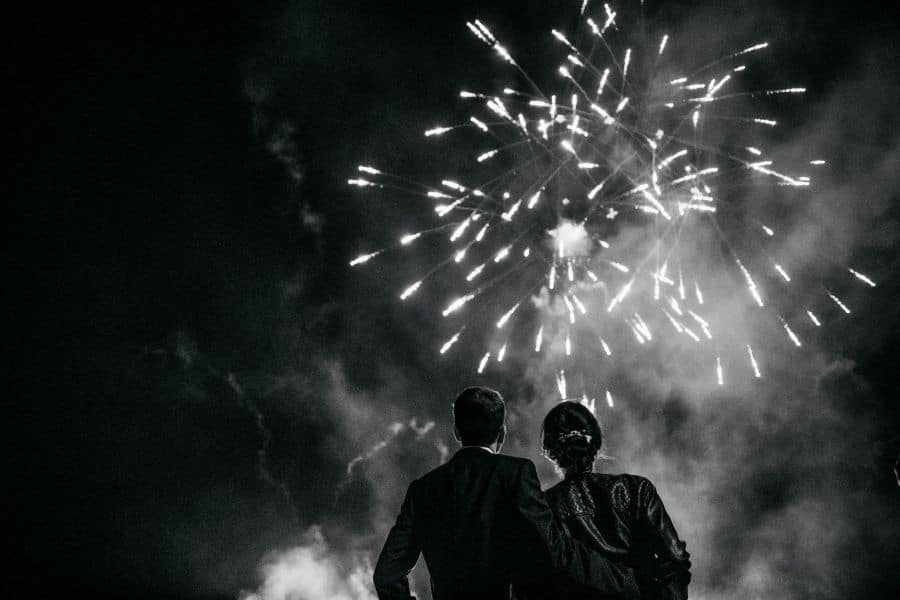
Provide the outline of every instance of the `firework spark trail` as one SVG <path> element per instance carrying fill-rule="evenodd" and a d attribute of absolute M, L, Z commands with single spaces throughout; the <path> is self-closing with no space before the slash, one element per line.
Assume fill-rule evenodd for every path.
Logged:
<path fill-rule="evenodd" d="M 761 378 L 761 373 L 757 362 L 753 352 L 752 348 L 748 343 L 747 347 L 748 353 L 752 369 L 756 378 Z"/>
<path fill-rule="evenodd" d="M 769 46 L 768 41 L 749 45 L 696 68 L 669 63 L 667 50 L 684 42 L 666 33 L 647 41 L 646 47 L 624 44 L 627 16 L 611 4 L 581 4 L 580 19 L 602 52 L 579 48 L 582 37 L 557 28 L 549 31 L 551 47 L 560 52 L 560 62 L 542 84 L 552 93 L 545 93 L 489 27 L 478 19 L 466 23 L 471 34 L 524 79 L 528 91 L 506 87 L 499 93 L 464 90 L 458 96 L 473 111 L 461 122 L 436 125 L 423 132 L 427 139 L 441 139 L 460 130 L 482 135 L 483 143 L 469 153 L 471 166 L 463 175 L 439 178 L 440 184 L 428 185 L 363 164 L 348 184 L 360 189 L 387 190 L 432 202 L 438 225 L 400 235 L 396 243 L 360 254 L 349 265 L 363 265 L 387 252 L 408 252 L 425 238 L 450 246 L 449 257 L 406 285 L 398 297 L 409 302 L 433 275 L 461 280 L 459 289 L 444 305 L 441 316 L 458 324 L 437 350 L 444 355 L 461 343 L 481 345 L 476 371 L 485 372 L 492 356 L 499 364 L 507 354 L 515 329 L 535 322 L 526 300 L 545 294 L 548 318 L 533 325 L 533 352 L 548 355 L 563 399 L 567 391 L 565 372 L 582 346 L 576 333 L 596 300 L 591 292 L 601 289 L 606 310 L 593 319 L 616 319 L 630 330 L 632 342 L 643 345 L 656 341 L 655 329 L 688 339 L 686 343 L 710 343 L 714 330 L 728 331 L 705 318 L 708 301 L 701 287 L 702 268 L 691 264 L 693 245 L 709 229 L 727 247 L 732 259 L 722 270 L 737 269 L 755 306 L 776 318 L 794 346 L 803 346 L 793 328 L 764 299 L 762 275 L 751 266 L 757 261 L 742 249 L 742 261 L 716 217 L 734 210 L 723 199 L 735 173 L 793 188 L 808 188 L 813 180 L 806 174 L 789 174 L 793 167 L 823 167 L 827 162 L 820 158 L 782 167 L 764 153 L 759 126 L 776 127 L 778 122 L 763 113 L 718 113 L 716 107 L 780 96 L 800 96 L 807 91 L 802 86 L 740 90 L 742 74 L 758 65 Z M 629 227 L 638 224 L 652 251 L 634 250 L 615 243 L 622 219 Z M 706 130 L 725 129 L 741 142 L 725 147 L 706 142 Z M 793 278 L 777 260 L 770 259 L 772 278 L 789 285 Z M 750 344 L 745 344 L 753 377 L 761 377 L 758 361 Z M 749 227 L 773 239 L 775 230 L 753 219 Z M 723 358 L 714 353 L 718 384 L 725 385 Z M 827 288 L 824 294 L 845 314 L 851 309 Z M 875 281 L 848 266 L 850 276 L 873 288 Z M 803 307 L 814 327 L 823 325 L 818 315 Z M 598 337 L 603 354 L 613 356 L 609 343 Z M 475 325 L 485 318 L 492 319 L 494 327 Z M 493 330 L 495 339 L 484 340 L 483 333 Z M 454 264 L 463 270 L 453 275 Z"/>

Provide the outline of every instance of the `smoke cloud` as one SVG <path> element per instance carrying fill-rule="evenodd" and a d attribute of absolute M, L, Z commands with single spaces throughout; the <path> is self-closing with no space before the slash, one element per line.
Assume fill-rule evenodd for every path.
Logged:
<path fill-rule="evenodd" d="M 778 320 L 763 316 L 744 289 L 741 275 L 725 248 L 725 261 L 699 253 L 691 258 L 697 266 L 731 264 L 708 271 L 725 284 L 704 283 L 711 332 L 721 342 L 712 354 L 685 336 L 655 335 L 652 343 L 641 345 L 621 319 L 584 320 L 576 340 L 593 381 L 570 381 L 570 393 L 586 388 L 613 391 L 614 408 L 598 396 L 595 407 L 607 440 L 601 470 L 645 474 L 656 485 L 693 557 L 692 597 L 704 599 L 751 598 L 794 600 L 892 596 L 898 585 L 889 573 L 897 547 L 896 489 L 890 468 L 898 443 L 889 402 L 852 357 L 866 358 L 892 340 L 899 316 L 891 276 L 897 269 L 900 138 L 894 100 L 900 93 L 896 75 L 885 68 L 896 60 L 896 48 L 877 39 L 857 45 L 831 72 L 819 65 L 802 108 L 787 114 L 782 124 L 790 134 L 772 134 L 766 151 L 779 162 L 822 157 L 830 167 L 815 174 L 815 190 L 792 203 L 776 185 L 740 192 L 739 203 L 754 206 L 776 233 L 768 250 L 793 276 L 790 292 L 781 292 L 770 264 L 753 264 L 767 294 L 795 294 L 794 312 L 781 315 L 798 333 L 803 348 L 794 347 Z M 363 557 L 374 560 L 409 482 L 445 459 L 450 445 L 447 406 L 455 391 L 475 382 L 502 390 L 510 406 L 508 452 L 534 459 L 546 486 L 557 480 L 551 465 L 538 456 L 540 420 L 559 398 L 555 375 L 563 347 L 548 347 L 541 357 L 511 347 L 502 368 L 475 377 L 471 352 L 438 360 L 434 342 L 447 336 L 430 318 L 431 296 L 411 307 L 399 307 L 392 292 L 407 282 L 391 264 L 339 276 L 339 299 L 322 300 L 309 292 L 327 279 L 306 281 L 292 293 L 291 302 L 309 304 L 301 319 L 282 314 L 284 340 L 306 339 L 301 348 L 313 357 L 253 381 L 263 407 L 316 420 L 316 450 L 303 457 L 317 484 L 296 500 L 307 532 L 304 541 L 262 559 L 260 588 L 242 598 L 370 598 Z M 436 116 L 409 100 L 412 80 L 397 84 L 390 71 L 399 63 L 416 74 L 445 70 L 444 80 L 478 78 L 480 65 L 469 75 L 422 52 L 376 54 L 364 71 L 348 71 L 339 86 L 368 82 L 373 100 L 312 128 L 347 141 L 328 163 L 342 174 L 381 151 L 379 145 L 418 153 L 424 124 L 433 125 Z M 732 15 L 684 3 L 658 14 L 670 24 L 672 50 L 691 60 L 733 45 L 731 38 L 773 41 L 776 79 L 804 80 L 792 62 L 816 65 L 817 58 L 800 56 L 813 27 L 792 10 L 734 1 Z M 348 256 L 363 244 L 376 245 L 419 217 L 410 208 L 386 207 L 384 212 L 350 204 L 340 207 L 316 197 L 302 200 L 323 217 L 317 230 L 329 251 Z M 305 3 L 278 18 L 305 24 L 270 43 L 293 60 L 306 81 L 324 81 L 334 66 L 307 41 L 328 11 Z M 297 75 L 282 64 L 252 75 L 287 98 L 305 98 L 289 80 Z M 287 139 L 305 133 L 274 127 L 270 150 L 293 173 L 303 172 Z M 592 315 L 603 315 L 618 287 L 602 281 L 580 296 Z M 647 238 L 624 226 L 610 244 L 633 255 L 647 254 Z M 381 34 L 414 44 L 425 40 L 389 18 L 370 15 Z M 353 10 L 333 7 L 349 28 L 331 41 L 359 48 Z M 545 313 L 565 316 L 565 307 L 538 293 L 531 303 Z M 459 90 L 442 81 L 432 93 L 439 107 Z M 847 266 L 864 271 L 879 283 L 874 289 L 849 276 Z M 434 40 L 435 46 L 465 44 L 462 30 Z M 750 222 L 729 225 L 741 252 Z M 753 377 L 746 345 L 752 345 L 763 378 Z M 826 288 L 853 310 L 848 317 L 827 297 Z M 428 256 L 409 257 L 403 268 L 427 265 Z M 822 329 L 808 322 L 808 308 L 823 318 Z M 423 598 L 425 574 L 421 565 L 414 574 Z M 507 7 L 502 3 L 489 10 L 499 23 Z M 678 39 L 698 40 L 696 47 L 678 50 Z M 612 358 L 600 351 L 599 336 L 610 342 Z M 716 357 L 723 363 L 724 386 L 716 378 Z M 293 448 L 274 444 L 271 451 L 283 457 Z M 535 20 L 555 9 L 531 7 Z M 435 169 L 412 160 L 410 171 Z M 286 470 L 293 489 L 305 483 Z M 447 157 L 446 171 L 453 172 L 455 158 Z"/>
<path fill-rule="evenodd" d="M 283 552 L 275 552 L 265 558 L 259 570 L 264 581 L 256 592 L 246 592 L 239 595 L 240 600 L 376 600 L 372 585 L 372 566 L 363 557 L 352 558 L 337 556 L 330 550 L 320 528 L 313 526 L 305 534 L 305 544 Z M 358 566 L 346 573 L 345 565 L 349 562 L 359 562 Z"/>

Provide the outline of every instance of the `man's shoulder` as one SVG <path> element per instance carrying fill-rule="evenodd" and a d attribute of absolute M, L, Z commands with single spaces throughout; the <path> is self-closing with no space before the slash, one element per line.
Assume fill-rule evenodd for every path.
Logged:
<path fill-rule="evenodd" d="M 512 477 L 529 468 L 535 469 L 533 462 L 530 459 L 501 454 L 488 454 L 482 455 L 478 454 L 476 463 L 486 468 L 494 469 L 505 475 Z M 430 487 L 442 481 L 453 478 L 453 459 L 429 471 L 411 483 L 409 488 L 418 487 Z M 473 462 L 467 461 L 470 466 Z"/>
<path fill-rule="evenodd" d="M 427 472 L 415 480 L 410 484 L 410 488 L 417 486 L 426 485 L 430 482 L 432 482 L 448 476 L 450 471 L 450 463 L 448 462 L 440 465 Z"/>
<path fill-rule="evenodd" d="M 532 477 L 537 478 L 537 471 L 533 462 L 527 458 L 499 454 L 495 456 L 495 463 L 498 471 L 503 479 L 510 481 L 521 481 Z"/>
<path fill-rule="evenodd" d="M 526 468 L 529 466 L 534 466 L 533 462 L 530 459 L 508 455 L 498 454 L 497 453 L 496 458 L 502 465 L 512 469 L 519 469 Z"/>
<path fill-rule="evenodd" d="M 499 468 L 505 471 L 519 471 L 528 467 L 535 468 L 533 463 L 530 459 L 502 454 L 489 454 L 485 451 L 484 455 L 477 455 L 478 463 L 486 465 L 491 465 L 495 468 Z M 421 482 L 432 482 L 447 477 L 451 476 L 454 460 L 453 459 L 442 464 L 427 472 L 411 483 L 411 486 Z"/>

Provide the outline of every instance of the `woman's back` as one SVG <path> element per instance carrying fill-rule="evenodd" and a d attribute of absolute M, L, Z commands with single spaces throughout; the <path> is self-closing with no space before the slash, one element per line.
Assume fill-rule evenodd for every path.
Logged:
<path fill-rule="evenodd" d="M 548 502 L 568 533 L 589 547 L 619 560 L 633 567 L 641 589 L 642 599 L 687 599 L 687 585 L 690 579 L 690 561 L 684 543 L 679 539 L 665 508 L 652 483 L 647 478 L 626 474 L 616 475 L 588 473 L 581 476 L 567 479 L 546 491 Z M 563 584 L 568 598 L 602 598 L 588 589 L 579 589 Z"/>

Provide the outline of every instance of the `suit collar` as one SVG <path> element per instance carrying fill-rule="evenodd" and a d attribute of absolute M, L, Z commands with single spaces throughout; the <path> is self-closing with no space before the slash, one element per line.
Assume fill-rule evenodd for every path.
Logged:
<path fill-rule="evenodd" d="M 495 454 L 491 449 L 485 447 L 475 446 L 463 446 L 455 453 L 453 458 L 462 457 L 491 456 Z"/>

